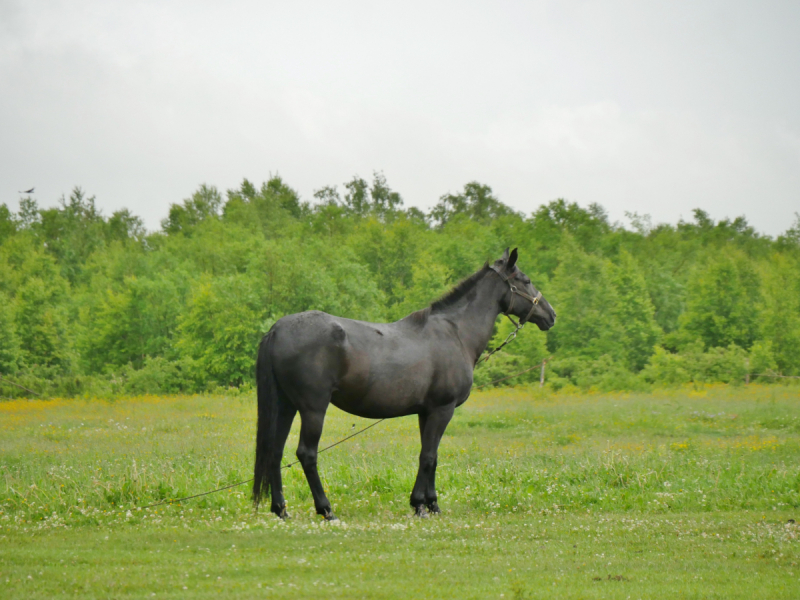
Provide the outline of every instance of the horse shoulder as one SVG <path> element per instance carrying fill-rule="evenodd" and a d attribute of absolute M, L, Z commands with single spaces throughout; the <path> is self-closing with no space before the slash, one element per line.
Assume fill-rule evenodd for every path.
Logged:
<path fill-rule="evenodd" d="M 446 319 L 438 320 L 431 319 L 428 324 L 427 338 L 430 345 L 430 355 L 432 363 L 432 378 L 430 394 L 439 403 L 446 403 L 455 402 L 459 404 L 463 403 L 468 395 L 472 385 L 473 367 L 452 322 Z"/>

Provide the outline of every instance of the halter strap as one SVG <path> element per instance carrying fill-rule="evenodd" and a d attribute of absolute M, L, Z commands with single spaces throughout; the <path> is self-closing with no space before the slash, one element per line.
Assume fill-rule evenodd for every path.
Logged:
<path fill-rule="evenodd" d="M 509 281 L 510 277 L 505 275 L 497 268 L 493 265 L 489 266 L 503 281 L 509 285 L 511 295 L 508 307 L 504 313 L 519 330 L 531 317 L 542 296 L 542 294 L 540 290 L 535 297 L 521 291 L 513 284 Z M 509 313 L 511 312 L 516 294 L 531 302 L 532 305 L 527 315 L 517 324 L 513 319 Z"/>

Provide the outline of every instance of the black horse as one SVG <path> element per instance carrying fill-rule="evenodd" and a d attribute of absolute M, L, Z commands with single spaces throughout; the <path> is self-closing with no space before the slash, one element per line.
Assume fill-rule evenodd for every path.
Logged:
<path fill-rule="evenodd" d="M 389 418 L 417 414 L 422 444 L 418 474 L 409 502 L 418 516 L 440 512 L 435 487 L 438 445 L 456 407 L 467 401 L 473 381 L 473 369 L 491 337 L 496 318 L 501 312 L 518 317 L 522 324 L 531 320 L 543 331 L 553 326 L 557 314 L 516 265 L 517 249 L 509 253 L 507 248 L 502 258 L 476 272 L 430 306 L 391 324 L 377 324 L 337 317 L 315 310 L 282 317 L 261 340 L 256 366 L 258 413 L 253 495 L 255 507 L 271 489 L 271 511 L 280 516 L 287 516 L 281 477 L 281 462 L 285 443 L 296 413 L 300 411 L 301 427 L 297 455 L 309 483 L 317 512 L 329 520 L 335 519 L 321 483 L 317 468 L 318 447 L 329 402 L 349 413 L 368 418 Z"/>

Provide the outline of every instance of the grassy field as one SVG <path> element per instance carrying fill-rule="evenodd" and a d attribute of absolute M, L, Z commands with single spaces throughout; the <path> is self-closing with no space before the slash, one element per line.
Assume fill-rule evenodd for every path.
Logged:
<path fill-rule="evenodd" d="M 286 494 L 292 519 L 285 523 L 262 511 L 254 515 L 245 485 L 189 502 L 142 510 L 138 507 L 236 482 L 251 477 L 255 406 L 253 397 L 142 397 L 111 402 L 74 400 L 0 402 L 0 598 L 76 597 L 536 598 L 800 598 L 800 527 L 789 520 L 800 520 L 800 396 L 798 388 L 754 385 L 642 394 L 555 396 L 520 389 L 477 393 L 458 412 L 441 443 L 437 484 L 443 516 L 422 520 L 412 518 L 408 500 L 416 470 L 418 443 L 415 418 L 390 420 L 320 457 L 321 475 L 340 522 L 326 525 L 317 518 L 302 472 L 295 467 L 285 472 Z M 326 445 L 369 423 L 331 408 L 321 444 Z M 291 460 L 296 443 L 297 422 L 285 457 Z"/>

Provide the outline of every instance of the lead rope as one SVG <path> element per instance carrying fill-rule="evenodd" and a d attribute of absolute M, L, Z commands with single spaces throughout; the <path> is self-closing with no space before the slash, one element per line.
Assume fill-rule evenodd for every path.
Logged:
<path fill-rule="evenodd" d="M 250 479 L 231 484 L 209 491 L 187 497 L 167 500 L 137 508 L 142 509 L 146 509 L 166 504 L 180 503 L 180 502 L 204 496 L 252 482 L 255 478 Z M 382 422 L 386 419 L 383 418 L 344 438 L 318 451 L 318 455 L 360 434 Z M 301 462 L 297 460 L 281 467 L 283 469 L 287 469 Z"/>
<path fill-rule="evenodd" d="M 516 338 L 518 332 L 524 327 L 524 323 L 520 324 L 514 321 L 509 314 L 505 314 L 515 327 L 515 330 L 510 333 L 507 337 L 505 341 L 478 360 L 476 361 L 475 366 L 476 367 L 481 363 L 487 361 L 490 357 Z M 513 293 L 512 296 L 513 299 Z"/>

